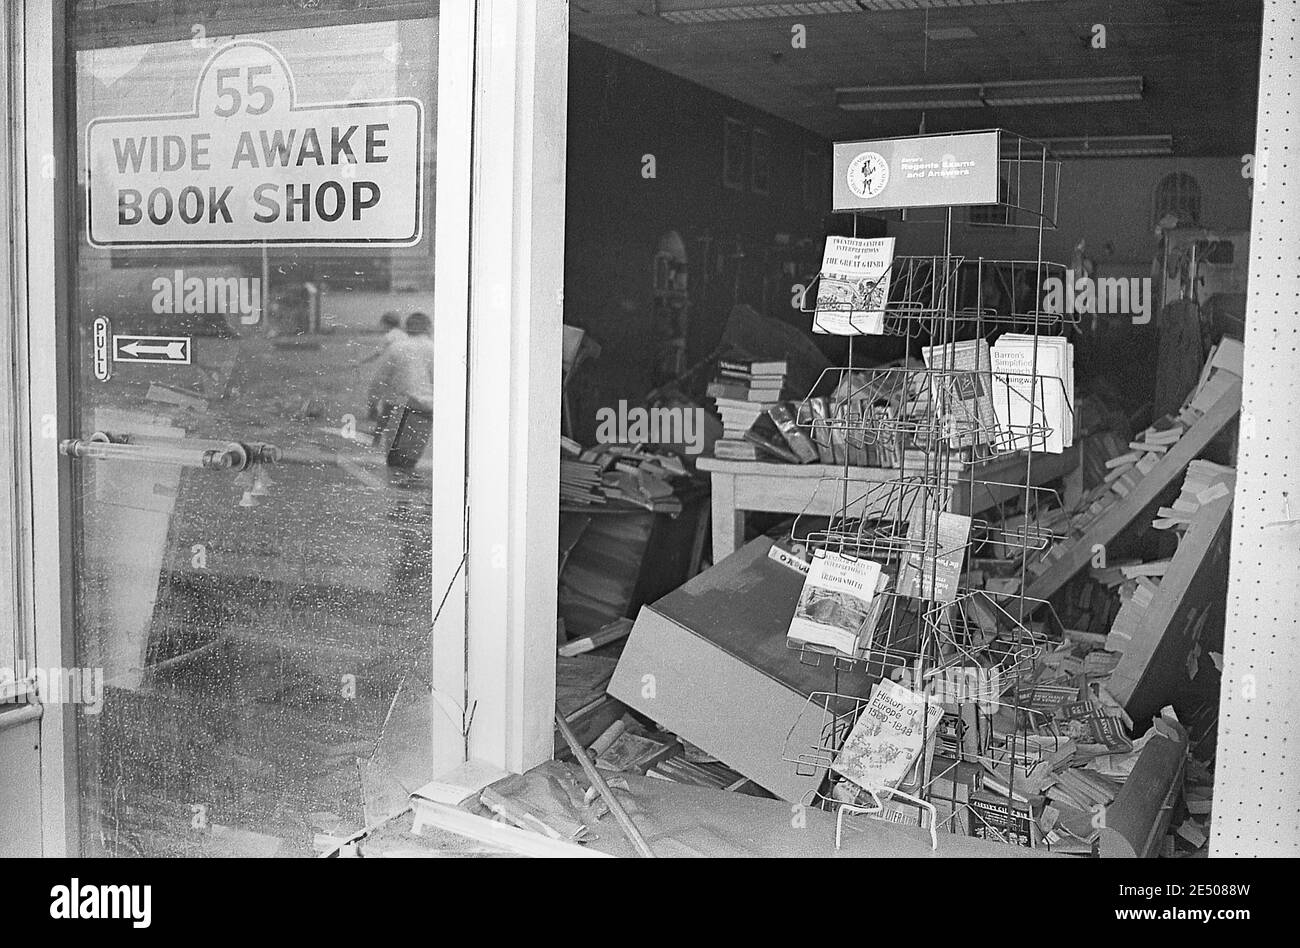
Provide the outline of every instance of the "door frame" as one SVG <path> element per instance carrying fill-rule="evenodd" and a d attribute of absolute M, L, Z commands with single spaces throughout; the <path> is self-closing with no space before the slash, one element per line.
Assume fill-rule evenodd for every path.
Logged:
<path fill-rule="evenodd" d="M 430 777 L 473 756 L 517 772 L 550 758 L 553 748 L 558 500 L 558 449 L 562 315 L 564 201 L 568 32 L 568 0 L 444 0 L 439 16 L 438 135 L 435 228 L 435 432 L 432 636 L 434 695 L 430 710 L 435 766 Z M 56 446 L 73 436 L 68 346 L 75 219 L 64 169 L 73 167 L 67 123 L 66 19 L 62 0 L 18 0 L 23 84 L 22 115 L 14 116 L 24 138 L 27 306 L 24 340 L 29 394 L 24 417 L 28 455 L 23 487 L 31 513 L 31 617 L 37 665 L 71 667 L 74 653 L 71 472 Z M 45 856 L 79 854 L 75 705 L 45 707 L 41 723 L 41 832 Z"/>
<path fill-rule="evenodd" d="M 554 756 L 554 728 L 559 522 L 559 445 L 562 359 L 568 67 L 568 0 L 479 0 L 470 319 L 466 607 L 463 642 L 465 695 L 470 713 L 465 755 L 520 773 Z M 435 635 L 435 670 L 451 667 L 438 660 L 451 643 Z"/>
<path fill-rule="evenodd" d="M 63 68 L 65 28 L 63 5 L 56 0 L 22 0 L 23 116 L 16 116 L 23 131 L 26 167 L 26 300 L 25 353 L 28 377 L 27 429 L 29 478 L 25 486 L 31 509 L 32 621 L 36 666 L 46 668 L 72 667 L 74 657 L 71 588 L 71 521 L 61 512 L 71 510 L 70 473 L 56 450 L 60 439 L 70 436 L 70 389 L 67 371 L 68 286 L 70 270 L 71 207 L 63 173 L 71 166 L 64 119 L 67 87 Z M 65 703 L 43 707 L 39 740 L 42 850 L 45 856 L 65 856 L 80 852 L 77 787 L 75 705 Z"/>

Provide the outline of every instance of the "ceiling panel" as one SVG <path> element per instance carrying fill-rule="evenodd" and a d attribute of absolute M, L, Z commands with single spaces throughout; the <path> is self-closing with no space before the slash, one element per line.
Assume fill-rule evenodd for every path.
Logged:
<path fill-rule="evenodd" d="M 572 32 L 835 139 L 911 133 L 919 130 L 920 112 L 849 113 L 835 107 L 835 87 L 1142 75 L 1147 83 L 1142 102 L 1071 106 L 932 111 L 925 116 L 927 130 L 936 131 L 1002 126 L 1029 136 L 1172 134 L 1178 155 L 1239 155 L 1253 150 L 1262 12 L 1261 0 L 1049 0 L 915 11 L 880 12 L 682 25 L 654 16 L 654 0 L 571 0 Z M 797 22 L 807 26 L 807 49 L 792 49 L 790 29 Z M 961 27 L 976 34 L 971 38 L 931 39 L 932 31 Z M 1106 26 L 1106 49 L 1092 48 L 1092 25 Z"/>

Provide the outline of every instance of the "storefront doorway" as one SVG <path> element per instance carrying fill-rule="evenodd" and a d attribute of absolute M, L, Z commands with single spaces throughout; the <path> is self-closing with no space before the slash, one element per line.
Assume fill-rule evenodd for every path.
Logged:
<path fill-rule="evenodd" d="M 75 664 L 87 678 L 81 692 L 99 707 L 75 717 L 80 835 L 85 853 L 122 856 L 311 854 L 314 839 L 347 835 L 404 803 L 403 787 L 430 768 L 430 635 L 434 440 L 430 438 L 433 393 L 434 205 L 439 64 L 439 3 L 387 2 L 322 16 L 305 3 L 221 5 L 219 17 L 183 4 L 150 19 L 148 5 L 76 4 L 69 19 L 67 61 L 75 82 L 75 110 L 66 133 L 75 146 L 76 229 L 67 339 L 73 431 L 60 448 L 72 461 L 71 551 Z"/>
<path fill-rule="evenodd" d="M 472 757 L 521 772 L 553 753 L 554 627 L 557 470 L 553 430 L 559 419 L 568 7 L 511 0 L 442 4 L 435 0 L 24 0 L 6 6 L 0 54 L 7 190 L 0 227 L 11 254 L 0 281 L 13 315 L 0 343 L 13 376 L 0 377 L 0 439 L 13 446 L 14 494 L 0 505 L 0 536 L 13 557 L 2 604 L 15 620 L 0 656 L 0 766 L 5 772 L 1 855 L 312 855 L 404 808 L 412 790 Z"/>

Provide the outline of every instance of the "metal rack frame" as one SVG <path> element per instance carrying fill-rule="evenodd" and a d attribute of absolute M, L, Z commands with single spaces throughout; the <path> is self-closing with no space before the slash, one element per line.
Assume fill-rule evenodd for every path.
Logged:
<path fill-rule="evenodd" d="M 817 485 L 838 497 L 838 511 L 814 524 L 808 514 L 796 519 L 795 535 L 810 548 L 879 561 L 886 568 L 918 563 L 922 581 L 913 591 L 923 597 L 937 594 L 937 558 L 960 550 L 940 548 L 939 522 L 961 489 L 973 496 L 982 484 L 975 476 L 975 461 L 1024 454 L 1026 478 L 1015 486 L 1026 512 L 1060 500 L 1054 491 L 1031 486 L 1034 450 L 1043 450 L 1055 432 L 1039 417 L 1051 386 L 1061 386 L 1060 404 L 1074 414 L 1065 379 L 1041 375 L 1037 344 L 1027 373 L 994 373 L 990 367 L 971 370 L 950 364 L 865 370 L 854 368 L 854 335 L 849 335 L 849 365 L 825 371 L 801 406 L 799 419 L 817 438 L 879 448 L 899 461 L 899 478 L 883 484 L 858 483 L 846 456 L 843 471 Z M 984 546 L 1020 553 L 1020 594 L 994 593 L 959 582 L 954 599 L 915 598 L 891 589 L 877 626 L 856 655 L 791 643 L 801 662 L 863 668 L 869 677 L 883 679 L 908 673 L 924 693 L 945 676 L 973 669 L 993 682 L 975 700 L 954 700 L 963 737 L 951 748 L 959 760 L 978 761 L 988 768 L 1042 758 L 1038 711 L 1021 706 L 1022 688 L 1048 638 L 1029 621 L 1032 614 L 1045 612 L 1058 629 L 1049 603 L 1024 597 L 1028 554 L 1045 550 L 1056 537 L 1039 529 L 1005 530 L 991 520 L 973 518 L 962 556 L 962 577 L 968 579 L 970 550 Z M 1029 260 L 969 260 L 953 254 L 953 207 L 946 207 L 942 253 L 929 257 L 896 257 L 890 268 L 888 299 L 880 299 L 884 277 L 869 285 L 837 288 L 844 311 L 884 323 L 882 335 L 928 337 L 930 346 L 951 360 L 956 341 L 984 339 L 991 330 L 1013 330 L 1036 336 L 1077 323 L 1077 318 L 1044 310 L 1042 289 L 1048 276 L 1064 277 L 1065 266 L 1043 261 L 1043 233 L 1056 222 L 1060 168 L 1043 145 L 999 130 L 1003 192 L 997 205 L 1007 209 L 1007 225 L 1036 230 L 1036 252 Z M 782 755 L 804 775 L 830 776 L 839 749 L 868 701 L 864 696 L 822 692 L 811 696 L 799 720 L 794 721 Z M 837 810 L 837 844 L 845 815 L 878 813 L 885 797 L 897 796 L 927 810 L 933 845 L 937 848 L 938 813 L 929 802 L 931 754 L 923 752 L 917 764 L 918 786 L 861 788 L 874 802 L 836 800 L 818 791 L 816 803 Z M 1000 379 L 1007 398 L 1022 397 L 1030 420 L 1012 430 L 975 416 L 953 393 L 978 384 L 995 393 Z M 822 717 L 815 746 L 791 746 L 809 713 Z M 963 301 L 960 273 L 973 264 L 975 302 Z M 829 390 L 841 411 L 817 412 L 813 401 Z M 994 735 L 992 723 L 997 713 L 1015 723 L 1009 733 Z M 817 294 L 809 287 L 801 310 L 814 315 Z M 1010 306 L 993 306 L 993 287 Z M 849 316 L 849 327 L 860 332 L 857 315 Z M 1028 280 L 1031 293 L 1017 292 Z M 1025 182 L 1038 182 L 1037 195 Z"/>

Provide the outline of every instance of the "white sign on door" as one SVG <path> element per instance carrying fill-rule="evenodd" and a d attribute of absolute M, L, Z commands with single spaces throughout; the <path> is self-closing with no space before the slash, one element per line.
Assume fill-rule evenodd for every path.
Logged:
<path fill-rule="evenodd" d="M 424 190 L 424 137 L 422 104 L 414 98 L 320 104 L 299 104 L 291 67 L 278 50 L 260 41 L 240 40 L 219 49 L 198 74 L 192 114 L 100 118 L 87 126 L 87 213 L 89 242 L 95 247 L 209 247 L 239 245 L 324 246 L 410 246 L 421 240 Z"/>

